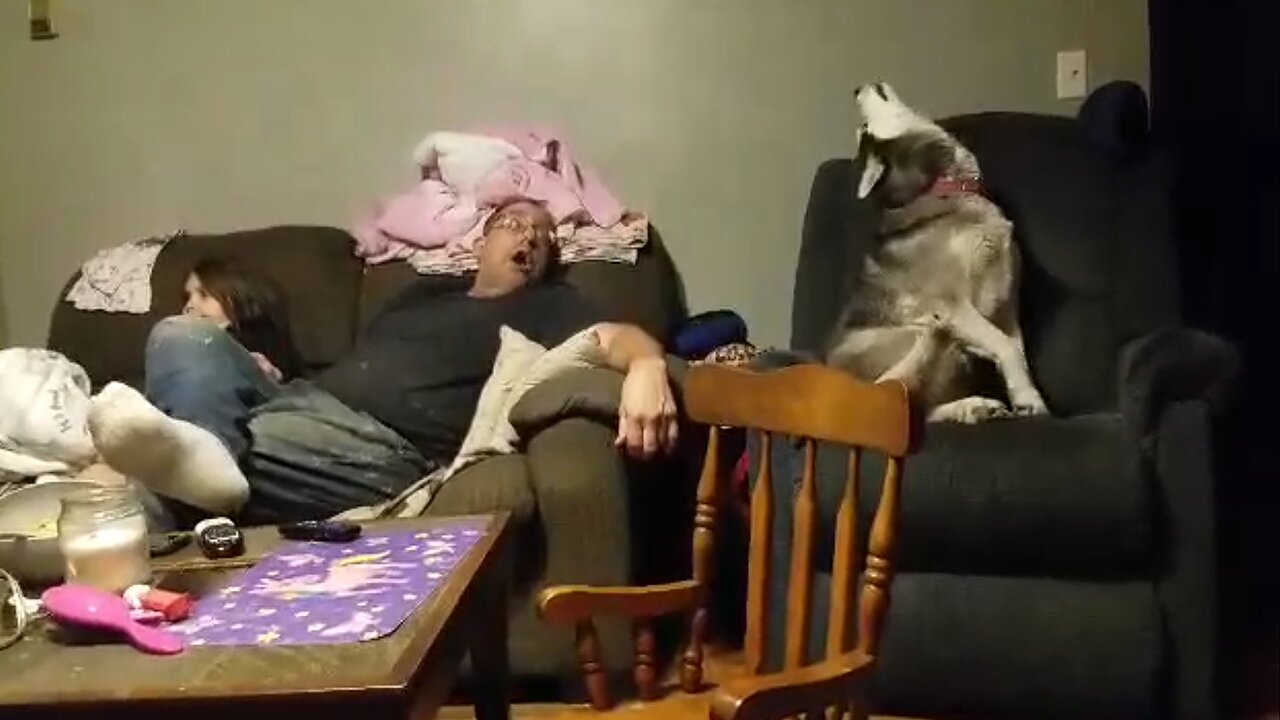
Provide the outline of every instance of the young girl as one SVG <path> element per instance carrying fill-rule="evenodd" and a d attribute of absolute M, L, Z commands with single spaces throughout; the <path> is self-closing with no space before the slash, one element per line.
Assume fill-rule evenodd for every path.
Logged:
<path fill-rule="evenodd" d="M 268 377 L 277 382 L 284 382 L 297 376 L 300 371 L 300 359 L 292 341 L 284 298 L 271 282 L 252 272 L 236 261 L 228 258 L 210 257 L 198 262 L 187 277 L 184 288 L 186 300 L 182 313 L 207 319 L 219 325 L 248 350 Z"/>

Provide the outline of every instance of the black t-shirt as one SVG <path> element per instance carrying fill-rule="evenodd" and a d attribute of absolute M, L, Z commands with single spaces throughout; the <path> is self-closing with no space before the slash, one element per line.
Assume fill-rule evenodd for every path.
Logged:
<path fill-rule="evenodd" d="M 420 280 L 392 299 L 371 322 L 351 353 L 319 376 L 318 384 L 354 409 L 365 411 L 406 438 L 428 459 L 447 463 L 457 452 L 471 422 L 482 389 L 491 372 L 500 346 L 499 329 L 504 323 L 549 349 L 604 318 L 598 308 L 572 286 L 558 283 L 538 284 L 498 298 L 474 298 L 458 287 L 444 287 L 429 280 Z"/>

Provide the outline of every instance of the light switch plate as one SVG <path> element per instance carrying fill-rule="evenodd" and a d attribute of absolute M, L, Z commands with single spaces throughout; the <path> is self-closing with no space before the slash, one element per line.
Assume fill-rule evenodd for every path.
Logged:
<path fill-rule="evenodd" d="M 1073 99 L 1086 97 L 1087 89 L 1087 60 L 1086 51 L 1081 50 L 1060 51 L 1057 55 L 1057 62 L 1056 85 L 1058 99 Z"/>

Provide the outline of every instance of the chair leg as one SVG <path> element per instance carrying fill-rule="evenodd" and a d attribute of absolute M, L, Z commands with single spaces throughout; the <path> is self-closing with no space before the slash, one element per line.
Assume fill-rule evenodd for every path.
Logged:
<path fill-rule="evenodd" d="M 576 623 L 576 642 L 578 659 L 584 678 L 589 699 L 593 708 L 599 711 L 608 710 L 612 705 L 607 685 L 607 681 L 600 655 L 600 645 L 596 628 L 592 620 L 588 619 Z"/>
<path fill-rule="evenodd" d="M 655 699 L 659 696 L 656 662 L 657 643 L 652 624 L 649 620 L 640 620 L 636 625 L 634 679 L 639 699 L 648 701 Z"/>
<path fill-rule="evenodd" d="M 696 693 L 702 689 L 703 679 L 704 642 L 707 622 L 707 611 L 705 607 L 699 607 L 694 611 L 692 620 L 688 647 L 683 655 L 681 671 L 681 690 L 687 693 Z"/>

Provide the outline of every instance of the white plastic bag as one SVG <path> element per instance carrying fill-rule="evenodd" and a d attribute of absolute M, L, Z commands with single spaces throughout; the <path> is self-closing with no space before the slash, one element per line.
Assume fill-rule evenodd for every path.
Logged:
<path fill-rule="evenodd" d="M 85 370 L 60 354 L 49 350 L 29 348 L 0 349 L 0 474 L 31 476 L 47 473 L 61 473 L 84 466 L 93 461 L 96 453 L 87 425 L 91 386 Z"/>

